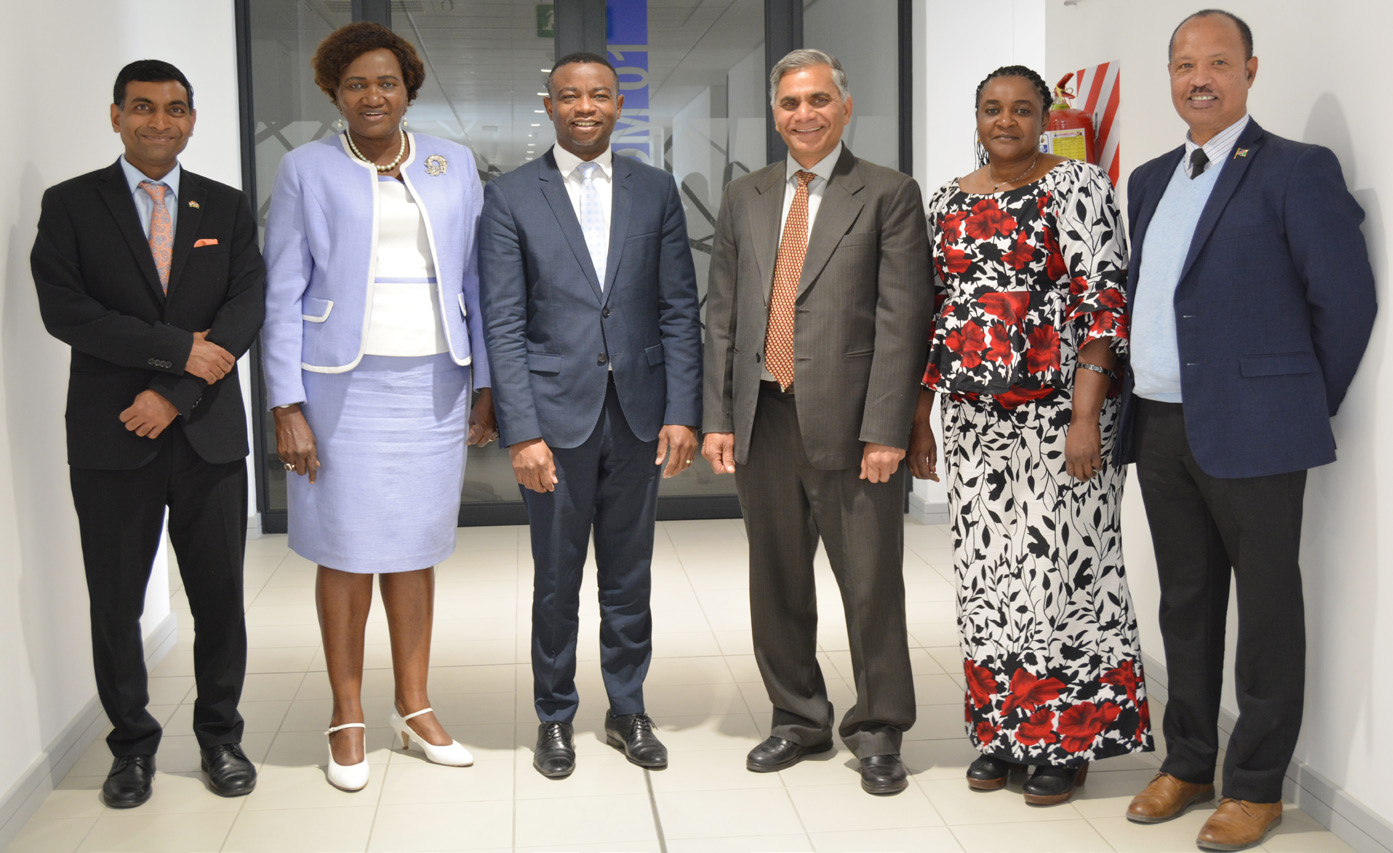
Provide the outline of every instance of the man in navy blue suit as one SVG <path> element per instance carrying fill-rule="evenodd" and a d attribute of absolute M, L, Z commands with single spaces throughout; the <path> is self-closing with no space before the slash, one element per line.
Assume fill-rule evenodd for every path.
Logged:
<path fill-rule="evenodd" d="M 545 106 L 555 126 L 556 144 L 547 154 L 487 184 L 479 238 L 484 317 L 498 422 L 528 509 L 534 562 L 532 649 L 535 706 L 540 720 L 534 766 L 545 777 L 562 778 L 574 771 L 573 722 L 579 702 L 575 676 L 579 586 L 593 528 L 601 614 L 601 665 L 610 707 L 605 720 L 606 739 L 640 767 L 665 768 L 668 756 L 645 712 L 642 687 L 651 657 L 650 573 L 659 478 L 676 475 L 692 464 L 701 414 L 701 355 L 698 293 L 680 197 L 670 174 L 611 152 L 609 141 L 623 103 L 614 66 L 597 54 L 577 53 L 559 59 L 549 77 Z"/>
<path fill-rule="evenodd" d="M 1260 843 L 1282 817 L 1282 780 L 1299 735 L 1304 689 L 1304 616 L 1298 555 L 1306 470 L 1336 459 L 1330 420 L 1347 391 L 1369 338 L 1375 311 L 1375 289 L 1360 224 L 1364 213 L 1348 192 L 1336 157 L 1326 148 L 1287 140 L 1262 130 L 1247 114 L 1246 101 L 1258 67 L 1248 26 L 1230 13 L 1207 9 L 1185 19 L 1172 35 L 1169 66 L 1174 106 L 1190 128 L 1184 145 L 1134 170 L 1128 186 L 1133 251 L 1127 288 L 1132 317 L 1132 359 L 1125 387 L 1118 462 L 1135 461 L 1157 560 L 1169 693 L 1163 728 L 1168 752 L 1159 774 L 1129 805 L 1129 819 L 1151 824 L 1176 817 L 1192 804 L 1213 798 L 1230 577 L 1236 590 L 1239 615 L 1235 677 L 1239 716 L 1227 746 L 1222 778 L 1224 798 L 1197 835 L 1200 848 L 1232 851 Z"/>

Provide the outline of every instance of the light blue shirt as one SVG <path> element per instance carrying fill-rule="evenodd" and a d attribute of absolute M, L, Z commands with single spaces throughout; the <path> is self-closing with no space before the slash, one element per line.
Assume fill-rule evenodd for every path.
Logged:
<path fill-rule="evenodd" d="M 1134 393 L 1139 397 L 1167 403 L 1182 403 L 1181 371 L 1174 301 L 1182 270 L 1191 245 L 1198 221 L 1222 170 L 1222 160 L 1192 179 L 1188 175 L 1186 161 L 1177 165 L 1147 228 L 1137 286 L 1132 303 L 1130 365 L 1134 378 Z"/>
<path fill-rule="evenodd" d="M 150 221 L 153 210 L 153 201 L 149 194 L 138 184 L 151 179 L 122 156 L 119 160 L 132 194 L 136 207 L 143 232 L 148 239 L 150 231 Z M 162 183 L 168 188 L 163 201 L 170 215 L 172 228 L 177 232 L 178 208 L 178 195 L 180 186 L 181 166 L 177 163 L 158 183 Z"/>

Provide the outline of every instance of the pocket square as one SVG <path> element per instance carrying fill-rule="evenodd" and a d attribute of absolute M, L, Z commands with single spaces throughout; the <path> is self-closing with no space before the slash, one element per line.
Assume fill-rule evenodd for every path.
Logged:
<path fill-rule="evenodd" d="M 214 246 L 218 245 L 218 240 L 215 238 L 203 238 L 195 241 L 193 248 L 205 247 L 206 246 Z"/>

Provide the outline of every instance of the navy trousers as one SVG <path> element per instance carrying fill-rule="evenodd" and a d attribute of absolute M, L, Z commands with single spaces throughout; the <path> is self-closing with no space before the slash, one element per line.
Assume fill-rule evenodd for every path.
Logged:
<path fill-rule="evenodd" d="M 643 683 L 651 658 L 650 574 L 661 466 L 654 465 L 657 441 L 641 441 L 630 430 L 611 381 L 599 422 L 587 441 L 574 448 L 551 448 L 559 482 L 552 493 L 539 493 L 520 486 L 528 512 L 534 565 L 534 581 L 531 646 L 535 705 L 540 721 L 573 721 L 579 701 L 575 679 L 580 585 L 593 529 L 599 601 L 601 666 L 611 712 L 617 716 L 644 712 Z"/>

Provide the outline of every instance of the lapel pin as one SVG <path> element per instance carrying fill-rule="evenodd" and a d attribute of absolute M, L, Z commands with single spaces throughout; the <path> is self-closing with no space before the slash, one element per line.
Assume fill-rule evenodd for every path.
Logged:
<path fill-rule="evenodd" d="M 200 206 L 198 202 L 194 200 L 191 200 L 187 202 L 189 208 L 200 209 Z"/>
<path fill-rule="evenodd" d="M 1247 148 L 1238 148 L 1235 152 L 1235 158 L 1246 158 L 1249 152 Z"/>
<path fill-rule="evenodd" d="M 448 164 L 446 160 L 442 155 L 434 154 L 425 159 L 425 168 L 429 176 L 437 176 L 445 174 L 447 169 Z"/>

